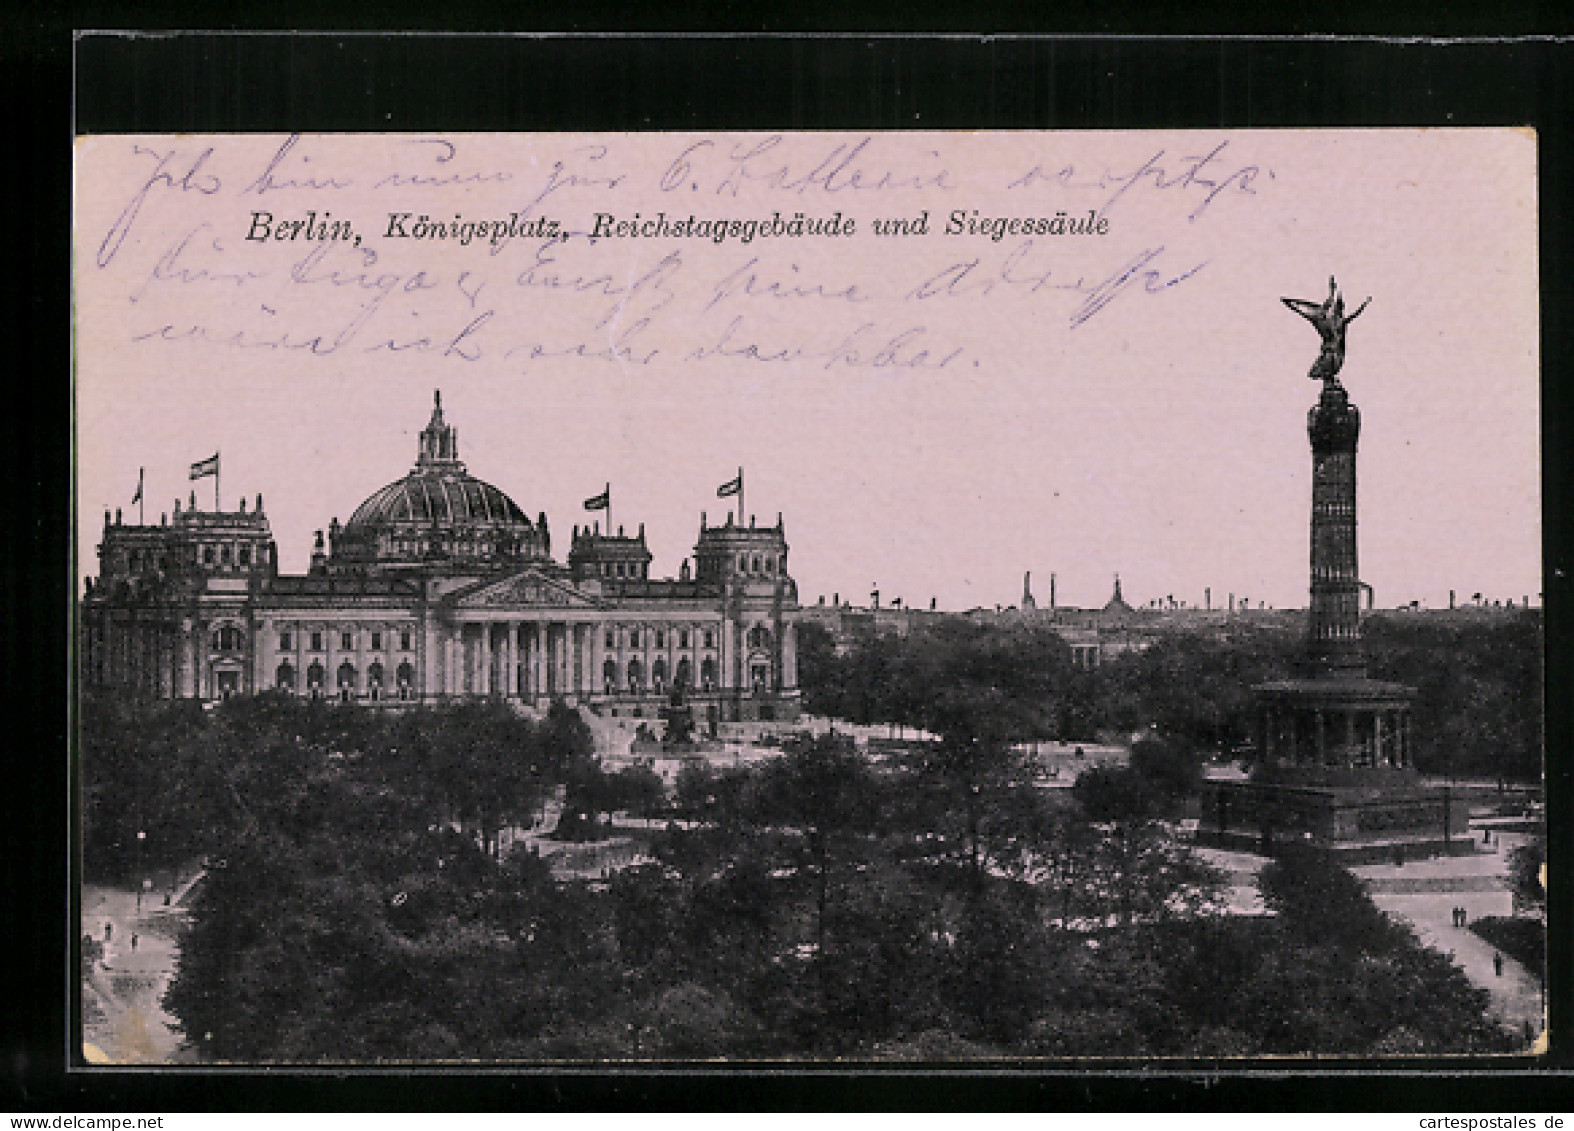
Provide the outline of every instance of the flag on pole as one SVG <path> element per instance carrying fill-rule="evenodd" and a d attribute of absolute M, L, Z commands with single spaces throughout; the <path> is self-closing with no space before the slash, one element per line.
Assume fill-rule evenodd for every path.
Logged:
<path fill-rule="evenodd" d="M 585 499 L 583 505 L 585 510 L 590 511 L 610 510 L 610 485 L 609 483 L 601 494 Z"/>
<path fill-rule="evenodd" d="M 217 451 L 212 457 L 191 464 L 189 479 L 194 480 L 209 476 L 217 476 L 219 469 L 219 455 Z"/>
<path fill-rule="evenodd" d="M 741 494 L 743 487 L 743 475 L 741 467 L 738 476 L 717 488 L 717 497 L 726 497 Z"/>
<path fill-rule="evenodd" d="M 138 503 L 143 500 L 144 490 L 144 480 L 145 468 L 139 468 L 139 477 L 138 486 L 131 501 L 133 503 Z"/>

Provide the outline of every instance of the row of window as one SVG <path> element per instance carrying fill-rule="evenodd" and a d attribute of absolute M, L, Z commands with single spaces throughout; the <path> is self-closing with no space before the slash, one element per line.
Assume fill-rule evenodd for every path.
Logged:
<path fill-rule="evenodd" d="M 608 562 L 604 561 L 600 563 L 600 576 L 609 577 L 636 579 L 648 579 L 648 564 L 634 561 L 627 562 L 621 561 Z"/>
<path fill-rule="evenodd" d="M 224 626 L 214 634 L 213 647 L 220 650 L 238 650 L 242 645 L 243 638 L 239 629 Z M 763 626 L 757 626 L 748 633 L 748 645 L 755 649 L 769 648 L 772 640 L 771 631 Z M 324 651 L 324 631 L 311 631 L 307 636 L 307 650 L 313 652 Z M 370 652 L 384 651 L 385 634 L 390 640 L 394 634 L 373 630 L 370 634 Z M 282 652 L 294 651 L 295 634 L 287 630 L 278 634 L 278 650 Z M 339 651 L 355 651 L 357 634 L 353 632 L 340 632 Z M 407 630 L 398 632 L 398 649 L 405 652 L 412 651 L 413 633 Z M 652 632 L 654 648 L 659 651 L 667 648 L 668 636 L 667 630 L 657 629 Z M 691 633 L 687 628 L 675 632 L 678 648 L 683 651 L 691 647 Z M 604 646 L 611 651 L 617 649 L 617 629 L 606 629 Z M 641 648 L 641 629 L 629 629 L 628 647 Z M 713 649 L 715 645 L 714 631 L 707 629 L 701 635 L 704 649 Z"/>
<path fill-rule="evenodd" d="M 311 631 L 308 635 L 307 651 L 319 652 L 324 650 L 324 633 L 320 631 Z M 292 631 L 280 631 L 279 636 L 279 651 L 288 652 L 295 648 L 295 637 Z M 356 632 L 341 632 L 339 651 L 354 651 L 356 647 Z M 398 636 L 398 650 L 406 652 L 412 651 L 413 635 L 412 631 L 399 631 Z M 385 633 L 375 630 L 370 633 L 370 651 L 376 652 L 384 650 Z M 394 634 L 390 633 L 385 635 L 391 640 Z"/>
<path fill-rule="evenodd" d="M 657 629 L 653 631 L 653 646 L 658 651 L 667 648 L 668 635 L 665 630 Z M 681 629 L 676 632 L 677 646 L 681 651 L 691 647 L 691 635 L 689 630 Z M 641 629 L 628 629 L 628 647 L 633 648 L 641 648 Z M 604 641 L 606 649 L 613 650 L 617 648 L 617 630 L 609 628 L 605 633 Z M 703 648 L 714 649 L 714 631 L 707 629 L 702 632 Z"/>
<path fill-rule="evenodd" d="M 211 544 L 202 546 L 202 562 L 207 565 L 220 564 L 229 565 L 232 557 L 232 548 L 228 543 L 215 546 Z M 236 564 L 249 567 L 252 561 L 252 551 L 250 543 L 243 543 L 234 549 L 233 557 Z M 267 562 L 267 546 L 258 547 L 257 560 L 259 564 Z"/>
<path fill-rule="evenodd" d="M 754 555 L 740 554 L 738 558 L 738 570 L 743 573 L 764 574 L 774 574 L 778 567 L 778 557 L 774 555 Z M 782 573 L 786 573 L 785 553 L 779 556 L 779 565 Z"/>
<path fill-rule="evenodd" d="M 631 659 L 623 669 L 615 659 L 608 658 L 603 665 L 603 689 L 608 694 L 615 694 L 624 686 L 630 694 L 643 694 L 646 690 L 644 665 L 637 659 Z M 668 679 L 668 667 L 664 658 L 659 658 L 650 666 L 651 689 L 658 694 L 664 693 Z M 717 667 L 714 658 L 707 657 L 701 662 L 699 686 L 706 691 L 714 691 L 717 681 Z M 675 687 L 686 688 L 693 686 L 693 666 L 686 656 L 678 661 L 673 682 Z"/>
<path fill-rule="evenodd" d="M 769 629 L 763 626 L 755 626 L 747 635 L 749 647 L 756 649 L 770 648 L 773 637 Z M 661 651 L 667 647 L 668 635 L 665 630 L 655 629 L 652 634 L 654 650 Z M 688 629 L 681 629 L 676 632 L 678 650 L 690 649 L 691 637 Z M 641 647 L 641 629 L 628 629 L 628 647 L 636 649 Z M 617 629 L 608 629 L 605 633 L 604 641 L 606 649 L 613 650 L 617 649 Z M 712 650 L 715 646 L 714 631 L 707 629 L 702 632 L 703 648 Z"/>
<path fill-rule="evenodd" d="M 294 691 L 297 685 L 297 673 L 293 664 L 286 660 L 277 667 L 275 675 L 275 685 L 279 690 Z M 346 661 L 340 665 L 337 671 L 337 686 L 342 690 L 359 690 L 359 674 L 356 666 Z M 307 668 L 305 677 L 307 691 L 320 690 L 325 686 L 326 670 L 320 662 L 315 661 Z M 366 689 L 381 691 L 385 684 L 385 670 L 382 664 L 375 662 L 368 667 L 366 674 Z M 395 673 L 396 684 L 400 689 L 414 687 L 414 670 L 409 661 L 400 664 Z"/>
<path fill-rule="evenodd" d="M 603 686 L 609 695 L 625 685 L 630 693 L 639 694 L 645 692 L 645 672 L 640 660 L 631 660 L 622 670 L 616 660 L 608 658 L 603 667 Z M 336 687 L 341 696 L 363 691 L 359 670 L 346 660 L 339 665 L 336 674 Z M 380 698 L 386 687 L 386 672 L 382 663 L 374 662 L 366 669 L 364 688 L 374 698 Z M 305 671 L 305 690 L 312 695 L 322 694 L 326 687 L 327 671 L 320 661 L 313 661 Z M 275 674 L 275 688 L 292 694 L 297 690 L 298 676 L 295 666 L 288 659 L 278 665 Z M 395 686 L 402 700 L 414 689 L 414 669 L 409 661 L 403 661 L 395 671 Z M 718 669 L 713 659 L 707 658 L 700 664 L 700 687 L 706 691 L 715 690 Z M 668 667 L 663 659 L 658 659 L 651 665 L 650 678 L 656 694 L 664 692 L 668 677 Z M 771 670 L 768 664 L 754 664 L 750 672 L 753 689 L 758 693 L 767 689 Z M 676 665 L 675 686 L 687 688 L 693 684 L 693 669 L 689 660 L 685 657 Z"/>
<path fill-rule="evenodd" d="M 167 555 L 149 550 L 136 549 L 128 552 L 128 572 L 139 573 L 150 571 L 156 569 L 168 572 L 169 566 L 169 559 Z"/>

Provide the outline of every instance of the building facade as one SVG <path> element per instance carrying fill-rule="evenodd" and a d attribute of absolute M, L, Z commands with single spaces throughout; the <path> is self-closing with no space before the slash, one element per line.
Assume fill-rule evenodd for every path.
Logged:
<path fill-rule="evenodd" d="M 565 565 L 554 560 L 546 514 L 531 518 L 501 490 L 467 473 L 438 397 L 410 474 L 370 495 L 345 524 L 319 531 L 307 574 L 282 575 L 260 494 L 253 508 L 212 514 L 190 506 L 155 526 L 127 524 L 105 513 L 98 579 L 89 579 L 82 603 L 80 668 L 84 685 L 147 697 L 209 700 L 267 691 L 390 706 L 489 696 L 539 708 L 558 700 L 613 716 L 653 718 L 680 686 L 700 723 L 795 720 L 799 712 L 794 621 L 799 607 L 781 518 L 769 527 L 701 521 L 692 572 L 686 560 L 677 578 L 652 578 L 643 524 L 634 535 L 575 526 Z"/>

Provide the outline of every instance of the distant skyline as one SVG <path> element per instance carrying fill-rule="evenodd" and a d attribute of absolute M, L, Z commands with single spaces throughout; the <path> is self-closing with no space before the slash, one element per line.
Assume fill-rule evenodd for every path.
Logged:
<path fill-rule="evenodd" d="M 1541 581 L 1535 141 L 1512 129 L 1043 134 L 680 135 L 146 139 L 99 137 L 78 143 L 76 428 L 79 576 L 93 575 L 104 507 L 133 520 L 140 467 L 150 523 L 195 489 L 199 509 L 212 508 L 212 480 L 188 481 L 189 464 L 221 451 L 224 506 L 263 493 L 285 573 L 305 571 L 315 532 L 411 468 L 436 388 L 470 471 L 549 520 L 560 562 L 586 500 L 611 482 L 613 523 L 646 530 L 656 575 L 676 575 L 705 515 L 718 524 L 736 501 L 714 493 L 743 466 L 748 509 L 762 525 L 783 515 L 801 602 L 881 599 L 954 610 L 1019 603 L 1025 570 L 1043 607 L 1053 572 L 1060 605 L 1102 606 L 1117 574 L 1132 606 L 1158 598 L 1306 605 L 1310 454 L 1304 429 L 1318 336 L 1278 300 L 1322 297 L 1333 273 L 1351 303 L 1373 302 L 1351 329 L 1342 380 L 1364 416 L 1359 469 L 1359 558 L 1378 605 L 1538 597 Z M 524 212 L 588 230 L 597 217 L 680 212 L 725 218 L 844 214 L 860 224 L 852 238 L 513 240 L 495 246 L 388 238 L 389 213 L 490 218 Z M 1110 221 L 1103 238 L 942 235 L 948 217 L 1095 215 Z M 245 240 L 253 213 L 354 220 L 361 248 Z M 927 212 L 928 236 L 874 236 L 872 220 Z M 436 168 L 462 174 L 452 186 L 405 183 Z M 926 188 L 854 189 L 854 170 L 864 177 Z"/>

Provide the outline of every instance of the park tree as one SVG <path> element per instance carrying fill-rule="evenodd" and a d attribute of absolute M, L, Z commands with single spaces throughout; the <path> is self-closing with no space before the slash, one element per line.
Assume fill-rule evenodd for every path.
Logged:
<path fill-rule="evenodd" d="M 812 878 L 813 894 L 811 914 L 822 1014 L 830 996 L 827 939 L 831 918 L 829 913 L 834 869 L 842 868 L 862 856 L 877 819 L 873 804 L 875 795 L 868 766 L 849 739 L 833 735 L 820 736 L 765 765 L 750 799 L 751 818 L 760 825 L 788 830 L 801 839 L 805 852 L 803 862 Z"/>
<path fill-rule="evenodd" d="M 1547 892 L 1543 883 L 1543 871 L 1546 859 L 1545 833 L 1538 833 L 1513 849 L 1509 856 L 1509 882 L 1516 906 L 1533 911 L 1544 910 Z"/>

